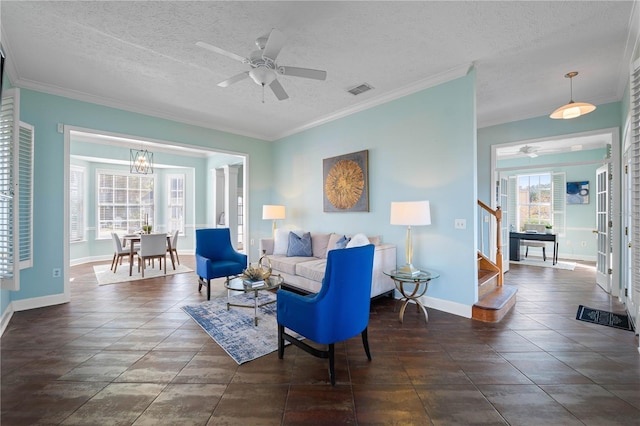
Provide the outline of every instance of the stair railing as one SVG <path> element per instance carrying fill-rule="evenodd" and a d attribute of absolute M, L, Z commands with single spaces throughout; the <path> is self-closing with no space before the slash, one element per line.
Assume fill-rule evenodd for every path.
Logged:
<path fill-rule="evenodd" d="M 479 217 L 481 222 L 479 227 L 481 235 L 480 236 L 480 245 L 478 249 L 483 256 L 496 266 L 499 272 L 498 279 L 498 284 L 500 287 L 503 283 L 504 276 L 503 263 L 501 230 L 502 212 L 500 206 L 493 209 L 486 204 L 479 200 L 477 200 L 480 211 Z M 493 229 L 495 229 L 496 236 L 495 241 L 496 246 L 495 255 L 492 255 L 489 244 L 491 243 L 491 237 L 487 243 L 484 242 L 484 232 Z M 488 221 L 484 219 L 488 217 Z"/>

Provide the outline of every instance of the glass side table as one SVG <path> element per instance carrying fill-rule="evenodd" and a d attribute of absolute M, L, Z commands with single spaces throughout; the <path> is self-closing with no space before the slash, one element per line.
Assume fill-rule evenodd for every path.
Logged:
<path fill-rule="evenodd" d="M 439 277 L 439 273 L 431 270 L 420 269 L 418 273 L 413 275 L 409 275 L 396 269 L 391 271 L 384 271 L 384 274 L 390 277 L 394 282 L 402 297 L 398 301 L 403 303 L 399 313 L 399 320 L 402 324 L 406 305 L 411 301 L 415 303 L 418 309 L 422 309 L 427 323 L 428 321 L 428 314 L 425 306 L 421 303 L 420 299 L 426 292 L 430 281 Z"/>
<path fill-rule="evenodd" d="M 257 312 L 258 308 L 277 302 L 275 300 L 261 304 L 258 301 L 258 295 L 259 291 L 269 290 L 275 290 L 279 289 L 284 280 L 280 275 L 271 275 L 270 277 L 262 281 L 256 285 L 252 285 L 251 283 L 240 276 L 228 277 L 225 283 L 225 287 L 227 290 L 227 311 L 231 307 L 254 308 L 254 325 L 258 326 L 258 316 Z M 249 293 L 253 292 L 253 304 L 249 305 L 231 303 L 230 300 L 231 292 L 240 292 Z"/>

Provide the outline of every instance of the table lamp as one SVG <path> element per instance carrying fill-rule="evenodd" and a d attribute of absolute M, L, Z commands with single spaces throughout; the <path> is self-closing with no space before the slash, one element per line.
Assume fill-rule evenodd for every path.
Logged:
<path fill-rule="evenodd" d="M 406 241 L 405 252 L 406 250 L 406 265 L 398 269 L 398 273 L 414 276 L 421 272 L 412 265 L 412 247 L 411 226 L 431 225 L 430 212 L 430 208 L 429 201 L 414 201 L 412 202 L 391 202 L 390 224 L 395 225 L 403 225 L 407 226 Z"/>
<path fill-rule="evenodd" d="M 263 211 L 262 216 L 263 220 L 273 220 L 272 232 L 272 236 L 275 236 L 276 220 L 281 219 L 285 219 L 285 206 L 279 205 L 263 205 Z"/>

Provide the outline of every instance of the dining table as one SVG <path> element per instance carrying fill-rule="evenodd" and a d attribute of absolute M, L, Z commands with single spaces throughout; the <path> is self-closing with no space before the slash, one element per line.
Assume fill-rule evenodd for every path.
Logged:
<path fill-rule="evenodd" d="M 132 269 L 135 250 L 134 249 L 136 243 L 140 243 L 141 239 L 141 234 L 135 233 L 137 234 L 128 234 L 123 236 L 123 248 L 127 246 L 127 242 L 130 242 L 131 248 L 129 255 L 129 276 L 132 276 Z M 167 240 L 167 244 L 172 264 L 173 269 L 175 270 L 175 262 L 171 242 L 171 235 L 166 233 Z"/>

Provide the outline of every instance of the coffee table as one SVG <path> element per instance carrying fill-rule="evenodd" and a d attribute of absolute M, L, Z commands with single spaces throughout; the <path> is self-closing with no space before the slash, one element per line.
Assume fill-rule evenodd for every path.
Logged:
<path fill-rule="evenodd" d="M 279 289 L 284 280 L 280 275 L 273 275 L 257 285 L 239 276 L 233 276 L 228 278 L 225 282 L 225 288 L 227 288 L 227 311 L 232 307 L 254 308 L 254 325 L 257 326 L 258 322 L 257 312 L 258 308 L 277 302 L 275 300 L 260 304 L 258 301 L 258 293 L 261 291 Z M 253 292 L 254 294 L 254 302 L 252 305 L 236 304 L 230 302 L 231 291 L 248 293 Z"/>

